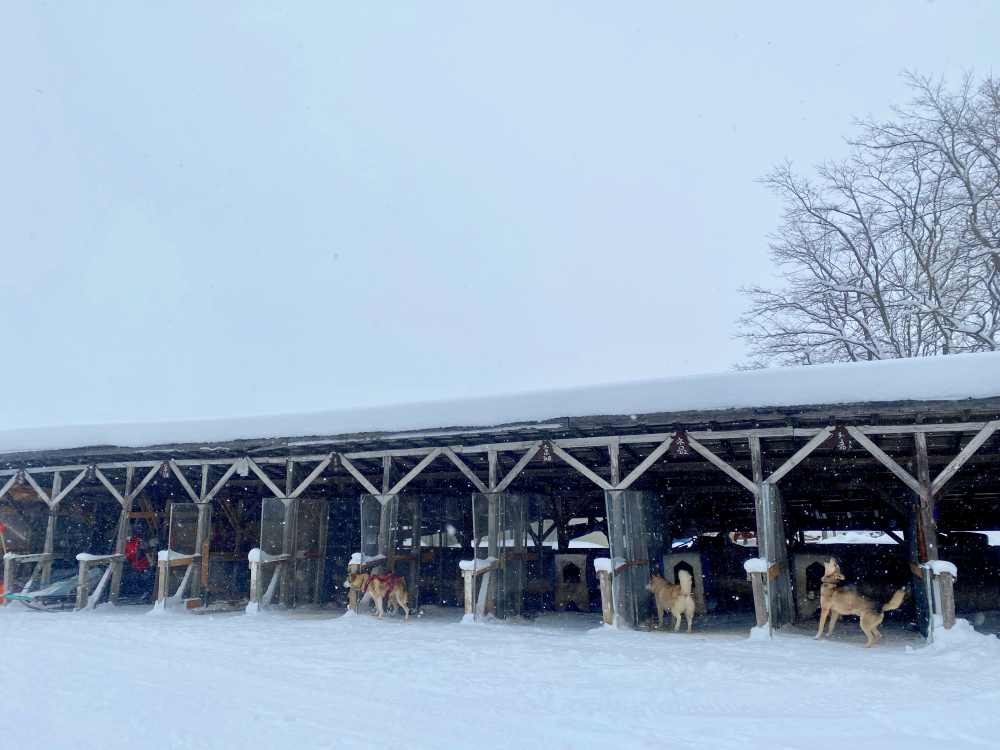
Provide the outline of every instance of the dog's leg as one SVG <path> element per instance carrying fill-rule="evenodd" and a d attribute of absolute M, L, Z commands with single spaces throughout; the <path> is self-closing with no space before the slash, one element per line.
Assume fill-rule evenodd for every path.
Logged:
<path fill-rule="evenodd" d="M 659 629 L 663 629 L 664 625 L 664 610 L 657 603 L 657 611 L 659 622 Z"/>
<path fill-rule="evenodd" d="M 837 623 L 840 616 L 839 612 L 835 610 L 831 610 L 830 614 L 829 625 L 826 635 L 828 637 L 832 636 L 835 627 Z"/>
<path fill-rule="evenodd" d="M 872 633 L 872 626 L 866 615 L 861 615 L 859 624 L 867 639 L 865 646 L 866 648 L 870 648 L 875 641 L 875 639 Z"/>
<path fill-rule="evenodd" d="M 675 621 L 674 628 L 674 633 L 678 632 L 681 624 L 682 614 L 682 609 L 678 608 L 672 612 Z"/>
<path fill-rule="evenodd" d="M 378 619 L 382 619 L 384 615 L 384 601 L 382 595 L 377 597 L 373 597 L 376 606 L 377 614 Z"/>
<path fill-rule="evenodd" d="M 407 605 L 407 596 L 400 592 L 396 592 L 396 600 L 399 605 L 404 611 L 404 621 L 408 621 L 410 614 L 410 610 Z"/>
<path fill-rule="evenodd" d="M 687 632 L 691 633 L 693 621 L 693 617 L 695 609 L 694 602 L 689 602 L 686 613 L 687 617 Z"/>
<path fill-rule="evenodd" d="M 829 616 L 830 610 L 829 608 L 821 608 L 821 613 L 818 630 L 815 639 L 819 639 L 822 638 L 824 627 L 826 623 L 827 617 Z"/>

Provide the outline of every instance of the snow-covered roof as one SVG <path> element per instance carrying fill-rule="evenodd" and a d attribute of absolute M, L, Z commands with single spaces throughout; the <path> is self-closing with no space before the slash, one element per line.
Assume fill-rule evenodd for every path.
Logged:
<path fill-rule="evenodd" d="M 567 418 L 758 408 L 914 401 L 944 401 L 1000 397 L 1000 352 L 928 358 L 771 369 L 656 379 L 636 382 L 496 396 L 286 415 L 148 423 L 125 423 L 102 425 L 73 425 L 0 431 L 0 453 L 78 448 L 103 445 L 134 448 L 179 443 L 200 443 L 381 432 L 404 432 L 452 427 L 473 428 L 537 422 Z"/>

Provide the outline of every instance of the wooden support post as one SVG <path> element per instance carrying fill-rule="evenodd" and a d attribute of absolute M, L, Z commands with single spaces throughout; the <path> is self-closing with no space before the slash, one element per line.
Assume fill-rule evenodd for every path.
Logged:
<path fill-rule="evenodd" d="M 58 506 L 51 507 L 47 519 L 43 553 L 50 556 L 47 561 L 42 563 L 40 582 L 40 589 L 49 585 L 51 578 L 52 560 L 51 555 L 53 555 L 55 534 L 58 516 Z"/>
<path fill-rule="evenodd" d="M 772 572 L 768 572 L 767 595 L 769 620 L 772 628 L 776 629 L 792 622 L 794 618 L 794 603 L 792 595 L 786 535 L 784 521 L 784 505 L 779 488 L 768 482 L 763 482 L 759 494 L 758 539 L 759 555 L 770 563 Z"/>
<path fill-rule="evenodd" d="M 614 612 L 612 586 L 612 575 L 610 571 L 606 570 L 598 570 L 598 576 L 602 607 L 602 618 L 605 625 L 614 625 Z"/>
<path fill-rule="evenodd" d="M 499 559 L 499 499 L 498 495 L 494 493 L 487 494 L 488 512 L 488 519 L 487 540 L 488 548 L 487 555 L 492 558 Z"/>
<path fill-rule="evenodd" d="M 911 569 L 914 573 L 911 587 L 914 597 L 918 628 L 923 633 L 929 632 L 932 615 L 933 602 L 928 600 L 926 584 L 918 579 L 918 573 L 924 563 L 938 559 L 936 522 L 933 514 L 934 500 L 930 475 L 926 438 L 925 433 L 915 433 L 914 438 L 917 489 L 911 506 L 908 530 Z"/>
<path fill-rule="evenodd" d="M 316 576 L 314 585 L 313 604 L 318 606 L 323 602 L 325 585 L 325 570 L 328 542 L 330 504 L 323 500 L 322 509 L 320 513 L 318 535 L 318 552 Z"/>
<path fill-rule="evenodd" d="M 198 517 L 196 535 L 195 553 L 201 555 L 199 569 L 191 584 L 191 597 L 202 597 L 207 596 L 207 590 L 209 579 L 209 563 L 211 532 L 212 507 L 210 502 L 198 502 Z M 205 493 L 207 482 L 207 477 L 203 472 L 202 481 L 202 489 Z M 202 604 L 207 604 L 207 601 L 203 600 Z"/>
<path fill-rule="evenodd" d="M 110 585 L 110 581 L 114 574 L 116 567 L 122 565 L 125 556 L 117 554 L 110 555 L 78 555 L 77 559 L 79 568 L 75 609 L 78 611 L 94 609 Z M 91 593 L 89 586 L 89 570 L 96 565 L 107 565 L 108 567 L 102 575 L 96 589 Z"/>
<path fill-rule="evenodd" d="M 157 560 L 157 574 L 156 607 L 161 608 L 165 607 L 169 592 L 170 560 Z"/>
<path fill-rule="evenodd" d="M 756 597 L 764 596 L 766 600 L 766 610 L 771 628 L 776 629 L 792 622 L 794 618 L 794 611 L 784 519 L 784 506 L 778 486 L 765 480 L 760 438 L 752 435 L 749 439 L 753 477 L 757 489 L 755 497 L 758 549 L 758 556 L 771 564 L 774 575 L 768 574 L 765 592 L 754 587 Z M 760 601 L 755 598 L 755 611 L 760 612 Z"/>
<path fill-rule="evenodd" d="M 115 543 L 114 552 L 118 554 L 124 554 L 129 524 L 129 516 L 131 509 L 131 504 L 126 508 L 122 508 L 120 511 Z M 111 586 L 109 598 L 113 603 L 117 603 L 119 598 L 123 571 L 121 567 L 116 570 L 111 582 Z"/>
<path fill-rule="evenodd" d="M 3 562 L 3 575 L 4 591 L 7 593 L 14 593 L 15 578 L 16 560 L 13 556 L 4 555 Z M 5 599 L 0 599 L 0 606 L 6 605 L 7 600 Z"/>
<path fill-rule="evenodd" d="M 298 518 L 299 500 L 295 498 L 280 498 L 284 506 L 284 524 L 282 544 L 282 554 L 288 556 L 287 562 L 283 564 L 285 570 L 279 583 L 279 600 L 285 607 L 292 608 L 296 605 L 295 577 L 297 562 Z"/>
<path fill-rule="evenodd" d="M 78 582 L 75 607 L 77 611 L 83 610 L 86 606 L 89 596 L 88 576 L 90 564 L 88 560 L 80 560 L 78 564 Z"/>
<path fill-rule="evenodd" d="M 475 572 L 472 570 L 462 570 L 464 589 L 464 615 L 474 615 L 475 603 Z"/>
<path fill-rule="evenodd" d="M 488 486 L 491 491 L 496 489 L 498 481 L 498 452 L 495 450 L 489 450 L 487 454 L 488 460 Z"/>
<path fill-rule="evenodd" d="M 420 587 L 420 571 L 422 544 L 422 531 L 421 502 L 419 496 L 413 498 L 413 513 L 411 521 L 411 550 L 412 558 L 410 563 L 411 583 L 410 605 L 414 612 L 419 613 Z"/>
<path fill-rule="evenodd" d="M 610 469 L 610 482 L 613 487 L 617 487 L 621 483 L 620 462 L 620 440 L 616 438 L 608 445 Z"/>
<path fill-rule="evenodd" d="M 250 584 L 249 601 L 247 607 L 247 613 L 255 613 L 259 611 L 260 606 L 263 596 L 262 586 L 263 582 L 262 577 L 262 564 L 259 557 L 258 559 L 249 561 L 250 577 Z"/>
<path fill-rule="evenodd" d="M 956 621 L 954 591 L 954 579 L 950 572 L 943 572 L 936 576 L 940 600 L 940 612 L 942 616 L 943 625 L 945 629 L 951 629 L 954 625 Z"/>
<path fill-rule="evenodd" d="M 766 586 L 766 574 L 748 573 L 752 588 L 755 612 L 756 624 L 759 627 L 765 626 L 768 621 Z"/>

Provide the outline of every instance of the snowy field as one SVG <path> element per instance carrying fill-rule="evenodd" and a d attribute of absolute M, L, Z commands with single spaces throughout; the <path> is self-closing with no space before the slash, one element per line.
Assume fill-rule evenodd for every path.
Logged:
<path fill-rule="evenodd" d="M 87 614 L 41 613 L 10 605 L 0 610 L 5 720 L 2 746 L 23 749 L 247 748 L 592 748 L 888 749 L 997 747 L 1000 742 L 1000 639 L 972 633 L 958 634 L 951 643 L 929 647 L 903 631 L 887 630 L 884 645 L 865 651 L 857 625 L 848 621 L 833 642 L 813 642 L 804 630 L 784 633 L 771 642 L 749 641 L 744 632 L 693 634 L 621 632 L 594 627 L 595 619 L 580 615 L 552 615 L 529 624 L 461 625 L 456 610 L 437 612 L 408 623 L 357 616 L 264 614 L 260 616 L 168 614 L 154 617 L 132 607 Z"/>

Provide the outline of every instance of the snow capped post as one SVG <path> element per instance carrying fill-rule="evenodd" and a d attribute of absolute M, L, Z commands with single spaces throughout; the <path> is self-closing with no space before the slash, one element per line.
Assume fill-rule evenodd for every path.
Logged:
<path fill-rule="evenodd" d="M 765 627 L 769 637 L 772 631 L 769 626 L 768 607 L 768 574 L 770 567 L 767 561 L 758 557 L 745 560 L 743 566 L 751 583 L 755 610 L 756 626 L 762 633 Z"/>
<path fill-rule="evenodd" d="M 938 617 L 945 629 L 951 629 L 956 621 L 954 591 L 954 582 L 957 578 L 957 566 L 948 561 L 940 560 L 935 560 L 927 563 L 924 567 L 927 572 L 932 578 L 931 596 L 932 600 L 931 605 L 932 619 L 936 624 Z"/>
<path fill-rule="evenodd" d="M 609 625 L 614 625 L 614 611 L 612 595 L 612 562 L 610 558 L 596 558 L 593 562 L 595 570 L 598 575 L 602 607 L 602 616 L 604 624 Z"/>

